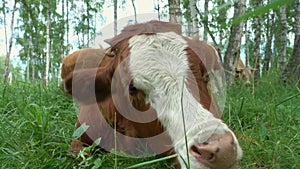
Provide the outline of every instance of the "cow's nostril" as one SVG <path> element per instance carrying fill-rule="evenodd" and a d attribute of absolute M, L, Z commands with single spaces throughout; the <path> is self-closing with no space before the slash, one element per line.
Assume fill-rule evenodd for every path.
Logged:
<path fill-rule="evenodd" d="M 204 145 L 208 145 L 210 143 L 206 142 L 201 143 Z"/>
<path fill-rule="evenodd" d="M 212 150 L 208 147 L 204 146 L 199 146 L 193 145 L 190 149 L 190 153 L 195 157 L 198 159 L 201 159 L 199 158 L 209 161 L 213 161 L 215 158 L 215 151 L 210 151 Z"/>

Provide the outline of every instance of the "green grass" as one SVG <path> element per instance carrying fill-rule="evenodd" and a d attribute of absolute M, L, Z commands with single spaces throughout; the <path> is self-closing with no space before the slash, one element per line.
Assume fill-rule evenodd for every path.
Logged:
<path fill-rule="evenodd" d="M 68 152 L 73 133 L 75 129 L 76 116 L 78 111 L 78 106 L 74 104 L 71 98 L 65 95 L 57 84 L 51 84 L 49 89 L 45 89 L 42 84 L 36 83 L 36 84 L 21 82 L 17 82 L 11 86 L 0 84 L 0 165 L 2 169 L 28 168 L 32 169 L 39 168 L 124 168 L 142 163 L 138 168 L 150 169 L 161 168 L 167 169 L 172 168 L 172 164 L 165 160 L 156 162 L 154 157 L 142 159 L 134 159 L 124 156 L 116 156 L 112 154 L 105 154 L 101 153 L 91 156 L 86 155 L 91 151 L 92 147 L 87 148 L 75 158 Z M 296 86 L 292 85 L 288 86 L 281 83 L 276 73 L 272 73 L 255 83 L 254 87 L 248 87 L 242 84 L 237 84 L 228 88 L 226 104 L 224 111 L 223 117 L 226 122 L 234 131 L 237 135 L 244 152 L 243 160 L 239 162 L 236 168 L 250 169 L 255 168 L 296 169 L 300 168 L 300 98 L 299 91 Z M 154 160 L 155 164 L 150 162 Z"/>

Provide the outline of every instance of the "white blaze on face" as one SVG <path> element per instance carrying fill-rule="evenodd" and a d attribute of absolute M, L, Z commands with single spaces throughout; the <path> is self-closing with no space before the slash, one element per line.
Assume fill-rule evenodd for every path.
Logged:
<path fill-rule="evenodd" d="M 167 33 L 158 33 L 154 35 L 140 35 L 132 37 L 129 41 L 130 53 L 129 69 L 131 73 L 133 84 L 136 88 L 142 90 L 146 95 L 146 99 L 156 111 L 159 119 L 169 133 L 174 145 L 175 151 L 183 157 L 184 161 L 188 159 L 185 147 L 183 124 L 181 108 L 181 99 L 183 100 L 182 104 L 184 112 L 186 128 L 187 129 L 188 147 L 190 150 L 189 158 L 193 169 L 201 169 L 218 166 L 218 164 L 222 164 L 223 157 L 217 157 L 222 153 L 226 155 L 226 149 L 230 149 L 233 153 L 229 166 L 231 166 L 241 155 L 241 151 L 236 138 L 227 126 L 219 119 L 214 118 L 210 112 L 203 108 L 186 87 L 187 80 L 185 78 L 190 71 L 189 66 L 188 58 L 185 50 L 188 46 L 185 40 L 173 32 Z M 213 158 L 208 158 L 204 154 L 210 153 L 211 148 L 206 145 L 201 144 L 205 142 L 210 142 L 220 146 L 215 147 L 221 150 L 216 152 Z M 222 138 L 231 144 L 233 148 L 228 148 L 222 144 L 217 144 Z M 179 160 L 183 169 L 185 164 L 180 157 Z M 231 137 L 225 137 L 229 132 Z M 231 141 L 226 140 L 231 139 Z"/>

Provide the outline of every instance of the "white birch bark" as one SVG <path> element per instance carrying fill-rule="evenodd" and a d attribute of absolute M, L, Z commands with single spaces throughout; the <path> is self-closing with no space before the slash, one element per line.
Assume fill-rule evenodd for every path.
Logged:
<path fill-rule="evenodd" d="M 131 0 L 134 12 L 134 23 L 137 23 L 137 15 L 136 11 L 135 0 Z"/>
<path fill-rule="evenodd" d="M 254 19 L 253 27 L 254 31 L 254 55 L 255 59 L 254 63 L 254 67 L 256 70 L 254 74 L 254 78 L 257 79 L 260 77 L 260 57 L 261 52 L 260 54 L 261 35 L 261 24 L 262 20 L 261 16 L 256 16 Z M 262 5 L 262 1 L 260 0 L 255 0 L 253 5 L 255 9 Z"/>
<path fill-rule="evenodd" d="M 226 52 L 224 58 L 224 65 L 225 69 L 229 72 L 229 75 L 227 76 L 229 84 L 233 83 L 235 71 L 235 69 L 237 66 L 238 61 L 240 57 L 241 39 L 243 31 L 243 27 L 244 23 L 242 22 L 232 25 L 230 32 L 229 43 L 227 47 Z M 236 18 L 243 15 L 245 11 L 245 8 L 246 0 L 239 0 L 241 1 L 236 1 L 234 4 L 234 14 L 233 18 Z"/>
<path fill-rule="evenodd" d="M 117 20 L 118 18 L 117 13 L 118 3 L 117 2 L 119 1 L 115 0 L 114 1 L 114 35 L 116 36 L 118 32 L 117 29 L 118 31 L 118 27 Z"/>
<path fill-rule="evenodd" d="M 280 50 L 279 67 L 280 71 L 282 71 L 284 69 L 286 61 L 286 53 L 287 37 L 287 27 L 286 10 L 286 6 L 282 6 L 280 9 L 281 21 L 282 26 L 281 35 Z"/>
<path fill-rule="evenodd" d="M 5 33 L 6 45 L 6 54 L 4 70 L 3 74 L 3 78 L 2 78 L 4 82 L 6 81 L 10 72 L 10 60 L 12 48 L 13 43 L 14 27 L 14 19 L 16 8 L 17 1 L 15 0 L 14 3 L 12 11 L 11 21 L 10 25 L 10 29 L 11 33 L 10 38 L 8 44 L 7 42 L 8 37 L 7 36 L 6 24 L 5 5 L 5 1 L 3 1 L 3 5 L 4 9 L 3 8 L 4 20 Z M 8 48 L 7 46 L 8 45 Z"/>
<path fill-rule="evenodd" d="M 197 12 L 196 0 L 190 0 L 189 3 L 189 5 L 191 13 L 192 27 L 191 36 L 194 37 L 198 37 L 199 39 L 199 22 Z"/>
<path fill-rule="evenodd" d="M 48 0 L 47 3 L 48 3 L 47 10 L 47 17 L 46 34 L 46 60 L 45 77 L 45 82 L 47 88 L 49 85 L 49 75 L 50 59 L 50 28 L 51 24 L 50 17 L 51 13 L 50 8 L 50 0 Z"/>
<path fill-rule="evenodd" d="M 169 20 L 170 22 L 182 24 L 182 18 L 180 6 L 180 0 L 168 0 L 169 4 Z"/>

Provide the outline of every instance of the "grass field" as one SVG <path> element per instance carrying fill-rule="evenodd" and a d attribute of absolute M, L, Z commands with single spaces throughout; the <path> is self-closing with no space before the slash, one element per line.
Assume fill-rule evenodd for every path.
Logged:
<path fill-rule="evenodd" d="M 0 164 L 2 169 L 41 168 L 117 168 L 122 169 L 143 162 L 154 160 L 155 157 L 144 159 L 134 159 L 122 156 L 118 156 L 111 154 L 100 154 L 92 156 L 85 155 L 91 150 L 88 148 L 75 158 L 68 151 L 74 130 L 75 130 L 76 114 L 78 111 L 78 106 L 73 103 L 72 99 L 64 94 L 58 84 L 53 84 L 46 90 L 42 84 L 27 83 L 23 82 L 17 82 L 11 86 L 0 84 L 0 116 L 1 120 L 0 129 Z M 241 83 L 227 88 L 227 97 L 223 117 L 226 122 L 234 131 L 237 135 L 244 152 L 243 160 L 239 162 L 236 168 L 249 169 L 260 168 L 272 169 L 300 169 L 300 90 L 294 85 L 285 85 L 281 83 L 276 73 L 272 73 L 255 83 L 254 87 L 247 87 Z M 146 169 L 154 168 L 172 168 L 172 164 L 166 161 L 156 163 L 148 164 L 143 167 L 137 167 Z"/>

